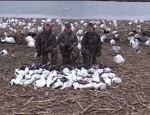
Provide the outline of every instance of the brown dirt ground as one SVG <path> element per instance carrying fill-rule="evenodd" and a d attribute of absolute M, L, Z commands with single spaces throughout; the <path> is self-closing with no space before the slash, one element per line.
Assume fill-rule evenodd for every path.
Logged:
<path fill-rule="evenodd" d="M 121 46 L 122 50 L 121 53 L 123 57 L 124 57 L 126 61 L 123 65 L 118 65 L 113 61 L 113 57 L 110 50 L 111 46 L 109 43 L 103 43 L 102 56 L 98 59 L 99 64 L 103 63 L 106 65 L 115 67 L 114 72 L 122 78 L 123 82 L 122 84 L 109 86 L 106 91 L 101 91 L 89 89 L 85 90 L 75 90 L 71 88 L 62 90 L 58 89 L 53 89 L 44 87 L 34 91 L 33 86 L 22 86 L 18 85 L 10 86 L 10 80 L 15 77 L 14 74 L 14 70 L 18 67 L 29 64 L 30 65 L 38 61 L 34 57 L 35 52 L 34 48 L 30 48 L 25 45 L 12 44 L 0 43 L 0 51 L 4 48 L 8 49 L 9 55 L 2 58 L 0 55 L 0 114 L 3 115 L 48 115 L 149 115 L 150 113 L 150 69 L 150 48 L 143 43 L 140 44 L 142 49 L 142 53 L 136 54 L 134 50 L 130 47 L 128 42 L 118 42 L 115 44 Z M 59 60 L 61 60 L 61 56 L 59 56 Z"/>

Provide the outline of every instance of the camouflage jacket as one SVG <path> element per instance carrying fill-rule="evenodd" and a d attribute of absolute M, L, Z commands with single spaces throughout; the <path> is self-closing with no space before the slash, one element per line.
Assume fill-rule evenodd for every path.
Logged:
<path fill-rule="evenodd" d="M 46 52 L 48 53 L 49 52 L 54 48 L 57 46 L 56 36 L 55 36 L 54 32 L 49 31 L 49 32 L 44 31 L 40 33 L 36 36 L 35 45 L 36 51 L 42 54 Z"/>
<path fill-rule="evenodd" d="M 58 43 L 61 49 L 62 46 L 63 48 L 65 44 L 68 44 L 72 46 L 73 47 L 77 47 L 78 43 L 78 39 L 75 33 L 73 32 L 72 31 L 70 35 L 69 33 L 69 35 L 65 33 L 65 29 L 63 32 L 59 34 L 58 39 Z"/>
<path fill-rule="evenodd" d="M 100 39 L 100 35 L 95 31 L 93 33 L 87 32 L 83 35 L 83 38 L 81 44 L 81 51 L 82 53 L 86 51 L 87 50 L 93 53 L 96 53 L 101 52 L 102 47 L 102 43 Z"/>

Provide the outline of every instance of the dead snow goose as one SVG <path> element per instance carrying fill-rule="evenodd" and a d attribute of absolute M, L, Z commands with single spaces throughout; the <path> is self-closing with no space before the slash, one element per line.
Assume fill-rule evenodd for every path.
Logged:
<path fill-rule="evenodd" d="M 107 35 L 102 35 L 101 38 L 101 42 L 104 42 L 107 37 L 105 36 Z"/>
<path fill-rule="evenodd" d="M 114 37 L 117 39 L 119 38 L 119 35 L 117 34 L 116 33 Z"/>
<path fill-rule="evenodd" d="M 11 85 L 17 85 L 21 84 L 22 79 L 19 78 L 21 77 L 16 77 L 16 79 L 12 79 L 10 82 Z"/>
<path fill-rule="evenodd" d="M 51 22 L 51 19 L 49 18 L 46 19 L 47 22 Z"/>
<path fill-rule="evenodd" d="M 49 74 L 51 75 L 48 75 L 46 82 L 48 83 L 46 83 L 47 87 L 48 87 L 52 86 L 57 80 L 58 79 L 55 75 L 54 77 L 53 74 Z"/>
<path fill-rule="evenodd" d="M 83 26 L 85 28 L 87 28 L 88 23 L 84 23 Z"/>
<path fill-rule="evenodd" d="M 78 37 L 78 42 L 81 42 L 82 40 L 83 36 L 79 37 L 80 36 L 76 36 Z"/>
<path fill-rule="evenodd" d="M 72 86 L 74 82 L 71 80 L 67 80 L 69 81 L 64 82 L 63 87 L 59 88 L 62 89 L 72 87 Z"/>
<path fill-rule="evenodd" d="M 100 82 L 99 74 L 96 70 L 92 76 L 92 81 L 95 82 Z"/>
<path fill-rule="evenodd" d="M 40 78 L 40 75 L 38 74 L 32 74 L 30 79 L 24 81 L 23 84 L 24 85 L 30 85 L 34 83 L 34 82 Z"/>
<path fill-rule="evenodd" d="M 63 72 L 65 75 L 69 75 L 71 72 L 68 68 L 64 68 L 63 71 Z"/>
<path fill-rule="evenodd" d="M 132 24 L 131 20 L 129 23 L 128 21 L 129 26 L 133 25 Z"/>
<path fill-rule="evenodd" d="M 104 71 L 104 69 L 102 69 L 98 68 L 100 69 L 96 70 L 99 74 L 102 74 Z"/>
<path fill-rule="evenodd" d="M 100 27 L 102 29 L 106 29 L 106 25 L 105 24 L 101 24 Z"/>
<path fill-rule="evenodd" d="M 25 39 L 28 43 L 31 42 L 35 42 L 35 39 L 33 37 L 29 36 L 28 35 Z"/>
<path fill-rule="evenodd" d="M 82 89 L 90 89 L 94 88 L 94 84 L 91 82 L 92 83 L 85 84 L 79 87 Z"/>
<path fill-rule="evenodd" d="M 15 43 L 16 42 L 14 38 L 12 37 L 6 37 L 5 39 L 6 43 Z"/>
<path fill-rule="evenodd" d="M 115 76 L 115 77 L 112 78 L 112 83 L 118 84 L 123 82 L 122 81 L 120 77 Z"/>
<path fill-rule="evenodd" d="M 46 75 L 44 74 L 42 74 L 40 79 L 35 81 L 33 84 L 34 86 L 35 91 L 38 87 L 39 88 L 46 86 Z"/>
<path fill-rule="evenodd" d="M 84 22 L 84 20 L 82 20 L 81 19 L 80 24 L 83 24 Z"/>
<path fill-rule="evenodd" d="M 147 46 L 150 46 L 150 38 L 148 38 L 145 43 Z"/>
<path fill-rule="evenodd" d="M 35 42 L 32 41 L 28 43 L 28 47 L 35 47 Z"/>
<path fill-rule="evenodd" d="M 59 78 L 52 86 L 53 89 L 59 88 L 63 86 L 63 82 L 59 81 L 61 80 Z"/>
<path fill-rule="evenodd" d="M 111 51 L 114 53 L 118 53 L 121 49 L 121 47 L 119 46 L 112 46 Z"/>
<path fill-rule="evenodd" d="M 138 20 L 134 20 L 134 23 L 137 24 L 138 22 Z"/>
<path fill-rule="evenodd" d="M 79 29 L 76 34 L 78 35 L 82 35 L 83 34 L 83 30 L 81 29 Z"/>
<path fill-rule="evenodd" d="M 115 44 L 115 40 L 113 39 L 111 39 L 110 42 L 111 45 L 114 45 Z"/>
<path fill-rule="evenodd" d="M 0 37 L 0 42 L 4 43 L 5 41 L 6 43 L 5 37 L 6 36 L 2 35 Z"/>
<path fill-rule="evenodd" d="M 37 28 L 38 32 L 42 32 L 43 31 L 43 27 L 39 26 Z"/>
<path fill-rule="evenodd" d="M 140 23 L 144 23 L 144 20 L 140 20 Z"/>
<path fill-rule="evenodd" d="M 134 37 L 136 39 L 140 38 L 139 34 L 135 34 Z"/>
<path fill-rule="evenodd" d="M 83 67 L 81 69 L 82 76 L 87 77 L 85 76 L 89 76 L 88 70 Z"/>
<path fill-rule="evenodd" d="M 100 83 L 96 83 L 94 86 L 95 89 L 104 90 L 106 89 L 106 84 L 102 82 L 98 82 Z"/>
<path fill-rule="evenodd" d="M 114 61 L 119 64 L 121 64 L 125 61 L 123 57 L 119 54 L 118 54 L 114 57 Z"/>
<path fill-rule="evenodd" d="M 5 49 L 4 49 L 0 52 L 1 56 L 5 56 L 8 55 L 8 51 Z"/>
<path fill-rule="evenodd" d="M 130 40 L 130 46 L 138 53 L 140 53 L 141 52 L 139 44 L 139 41 L 137 39 L 133 38 Z"/>
<path fill-rule="evenodd" d="M 75 26 L 79 26 L 78 22 L 74 22 L 74 24 Z"/>
<path fill-rule="evenodd" d="M 99 90 L 105 90 L 106 88 L 106 84 L 102 82 L 100 82 L 99 85 L 100 85 Z"/>
<path fill-rule="evenodd" d="M 112 34 L 114 34 L 114 35 L 118 33 L 118 31 L 113 31 Z"/>
<path fill-rule="evenodd" d="M 80 84 L 78 82 L 74 82 L 73 84 L 73 88 L 76 89 L 80 89 Z"/>
<path fill-rule="evenodd" d="M 110 67 L 105 67 L 103 70 L 103 72 L 107 73 L 112 71 L 112 68 Z"/>
<path fill-rule="evenodd" d="M 102 77 L 104 81 L 107 85 L 111 85 L 111 83 L 112 83 L 110 78 L 109 77 L 107 73 L 103 73 L 101 76 L 101 79 Z"/>
<path fill-rule="evenodd" d="M 81 49 L 81 43 L 78 43 L 77 47 L 80 51 Z"/>

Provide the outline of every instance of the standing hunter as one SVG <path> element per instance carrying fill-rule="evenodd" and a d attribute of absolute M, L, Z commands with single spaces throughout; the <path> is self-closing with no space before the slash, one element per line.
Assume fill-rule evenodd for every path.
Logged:
<path fill-rule="evenodd" d="M 101 56 L 102 43 L 100 39 L 100 36 L 95 30 L 92 23 L 88 23 L 87 27 L 87 31 L 83 36 L 83 38 L 81 42 L 81 51 L 83 59 L 84 64 L 92 64 L 90 63 L 94 64 L 97 64 L 97 62 L 96 58 Z"/>
<path fill-rule="evenodd" d="M 35 57 L 39 57 L 40 58 L 41 56 L 41 63 L 43 64 L 47 64 L 49 61 L 48 54 L 51 53 L 51 63 L 54 65 L 58 64 L 57 63 L 58 52 L 57 45 L 56 37 L 54 33 L 53 31 L 52 33 L 52 24 L 50 22 L 46 22 L 44 26 L 43 31 L 36 36 L 35 44 L 35 48 L 37 53 L 36 53 Z"/>
<path fill-rule="evenodd" d="M 77 59 L 79 55 L 79 49 L 77 48 L 78 42 L 78 40 L 76 34 L 72 31 L 71 26 L 71 24 L 70 23 L 66 23 L 65 26 L 65 28 L 62 33 L 59 34 L 58 39 L 58 44 L 60 47 L 60 52 L 62 56 L 62 64 L 67 64 L 72 63 L 70 64 L 75 64 Z"/>

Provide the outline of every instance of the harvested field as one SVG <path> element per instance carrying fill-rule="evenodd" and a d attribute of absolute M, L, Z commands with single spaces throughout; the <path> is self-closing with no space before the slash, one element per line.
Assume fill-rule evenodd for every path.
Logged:
<path fill-rule="evenodd" d="M 102 56 L 98 59 L 98 63 L 114 67 L 115 73 L 120 76 L 123 82 L 122 84 L 109 86 L 108 85 L 107 90 L 103 91 L 89 89 L 83 90 L 85 89 L 75 90 L 73 88 L 63 89 L 65 90 L 57 89 L 53 89 L 45 87 L 34 90 L 32 86 L 27 86 L 15 85 L 11 86 L 10 83 L 11 79 L 15 77 L 14 74 L 15 69 L 23 65 L 31 65 L 39 60 L 34 58 L 35 52 L 35 48 L 30 48 L 25 44 L 21 42 L 20 44 L 14 44 L 0 43 L 0 51 L 5 48 L 8 52 L 8 55 L 4 57 L 0 56 L 0 91 L 0 111 L 1 115 L 149 115 L 150 113 L 150 77 L 150 46 L 146 46 L 144 42 L 140 42 L 141 49 L 142 53 L 138 54 L 133 50 L 129 44 L 128 40 L 122 42 L 117 40 L 115 45 L 121 46 L 121 54 L 125 59 L 125 63 L 121 65 L 117 64 L 113 61 L 113 56 L 110 49 L 112 45 L 108 42 L 109 43 L 103 43 Z M 121 36 L 127 38 L 128 32 L 135 29 L 137 24 L 135 24 L 132 26 L 128 26 L 128 21 L 118 21 L 119 27 L 118 32 L 119 30 Z M 54 31 L 58 34 L 61 30 L 59 26 L 55 24 L 54 27 Z M 148 27 L 149 23 L 144 22 L 142 25 L 142 28 Z M 96 28 L 100 34 L 103 34 L 99 26 Z M 59 55 L 59 63 L 61 63 L 61 55 Z M 76 20 L 66 20 L 73 22 Z M 109 26 L 113 30 L 114 26 Z M 140 34 L 142 39 L 145 37 Z M 38 22 L 41 20 L 39 18 Z M 124 26 L 122 25 L 124 22 Z M 1 28 L 1 32 L 3 31 Z M 81 27 L 76 28 L 82 28 Z"/>

